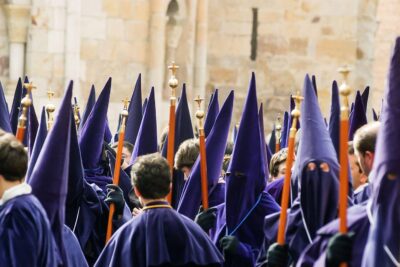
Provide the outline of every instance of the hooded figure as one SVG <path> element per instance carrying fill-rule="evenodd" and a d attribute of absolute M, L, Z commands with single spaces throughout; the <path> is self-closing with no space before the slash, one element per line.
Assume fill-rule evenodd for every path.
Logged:
<path fill-rule="evenodd" d="M 211 131 L 211 130 L 219 112 L 218 92 L 218 89 L 215 89 L 215 91 L 210 100 L 204 124 L 204 127 L 205 137 L 207 137 Z"/>
<path fill-rule="evenodd" d="M 22 95 L 22 88 L 23 90 L 22 82 L 21 78 L 19 78 L 17 83 L 16 90 L 15 90 L 12 104 L 10 112 L 10 124 L 14 135 L 16 134 L 19 116 L 19 110 L 21 105 Z"/>
<path fill-rule="evenodd" d="M 356 98 L 354 105 L 354 109 L 350 115 L 349 122 L 349 141 L 353 141 L 354 134 L 360 127 L 366 124 L 367 124 L 367 120 L 365 112 L 365 110 L 361 95 L 359 91 L 357 91 Z"/>
<path fill-rule="evenodd" d="M 225 151 L 229 130 L 232 113 L 234 97 L 233 91 L 231 91 L 216 119 L 213 127 L 209 135 L 206 140 L 207 177 L 208 179 L 209 205 L 211 207 L 221 203 L 221 201 L 214 202 L 213 196 L 213 192 L 218 185 L 218 180 L 221 174 L 223 159 Z M 192 219 L 194 219 L 198 211 L 201 204 L 201 188 L 200 155 L 194 164 L 189 178 L 184 187 L 177 210 L 179 213 L 183 214 Z M 218 196 L 214 196 L 219 199 L 223 198 L 225 194 L 225 190 L 219 191 Z"/>
<path fill-rule="evenodd" d="M 24 145 L 28 147 L 29 156 L 30 155 L 31 155 L 36 137 L 36 135 L 38 127 L 38 121 L 35 110 L 33 100 L 32 93 L 30 93 L 30 98 L 32 102 L 27 111 L 27 115 L 26 128 L 24 140 Z M 22 92 L 22 98 L 23 96 L 24 98 L 27 93 L 27 89 L 23 87 Z M 29 83 L 28 77 L 26 75 L 24 82 L 25 83 Z M 20 106 L 18 118 L 20 116 L 22 111 L 22 106 L 21 108 Z"/>
<path fill-rule="evenodd" d="M 369 215 L 371 226 L 363 260 L 363 266 L 398 266 L 400 259 L 399 255 L 400 247 L 400 238 L 398 234 L 398 230 L 400 225 L 400 209 L 398 204 L 400 200 L 400 185 L 398 177 L 400 173 L 400 156 L 399 152 L 400 144 L 399 140 L 400 132 L 400 127 L 398 120 L 400 113 L 399 109 L 400 101 L 400 37 L 397 37 L 393 53 L 389 70 L 388 81 L 382 111 L 380 118 L 382 124 L 377 137 L 376 151 L 373 169 L 371 174 L 372 180 L 372 198 L 367 208 Z"/>
<path fill-rule="evenodd" d="M 367 111 L 367 109 L 369 94 L 370 88 L 368 85 L 363 92 L 362 95 L 361 95 L 364 108 L 364 113 L 368 112 Z"/>
<path fill-rule="evenodd" d="M 9 116 L 8 106 L 6 101 L 2 84 L 0 82 L 0 129 L 7 132 L 12 133 L 12 130 L 11 125 L 9 119 L 10 114 Z"/>
<path fill-rule="evenodd" d="M 59 110 L 57 118 L 44 143 L 29 180 L 32 189 L 32 193 L 37 197 L 42 204 L 49 218 L 53 234 L 63 262 L 63 266 L 88 266 L 84 257 L 78 241 L 70 229 L 64 225 L 65 217 L 65 204 L 68 187 L 68 173 L 70 145 L 71 111 L 72 83 L 71 81 L 65 94 Z"/>
<path fill-rule="evenodd" d="M 285 111 L 284 116 L 283 122 L 281 130 L 281 136 L 280 149 L 282 149 L 287 147 L 288 139 L 288 135 L 287 137 L 288 131 L 288 127 L 290 128 L 291 123 L 289 121 L 289 115 L 287 111 Z"/>
<path fill-rule="evenodd" d="M 260 228 L 266 215 L 279 211 L 279 206 L 265 190 L 266 184 L 266 174 L 262 142 L 260 136 L 260 128 L 258 115 L 255 76 L 253 72 L 250 83 L 249 89 L 236 139 L 226 177 L 226 200 L 225 205 L 218 217 L 216 233 L 215 237 L 225 255 L 225 262 L 224 266 L 254 266 L 255 261 L 263 241 L 262 229 Z M 226 224 L 223 224 L 223 217 L 225 214 Z"/>
<path fill-rule="evenodd" d="M 105 193 L 105 185 L 112 183 L 112 178 L 107 174 L 106 170 L 109 167 L 102 163 L 103 153 L 103 146 L 106 123 L 107 113 L 111 88 L 111 78 L 109 78 L 93 108 L 86 122 L 82 127 L 79 139 L 79 144 L 81 152 L 83 166 L 85 170 L 85 178 L 89 183 L 93 183 L 100 187 Z"/>
<path fill-rule="evenodd" d="M 304 99 L 301 108 L 301 114 L 300 119 L 302 127 L 299 150 L 296 159 L 293 176 L 297 176 L 299 194 L 288 213 L 288 218 L 286 230 L 286 242 L 289 247 L 289 252 L 293 261 L 296 262 L 304 248 L 311 243 L 316 234 L 318 229 L 335 218 L 337 214 L 338 196 L 338 182 L 339 166 L 337 160 L 337 156 L 320 110 L 316 96 L 308 74 L 305 78 L 303 93 Z M 267 246 L 276 240 L 276 231 L 279 218 L 279 214 L 265 218 L 264 231 L 266 236 L 265 245 Z M 261 254 L 259 260 L 263 259 Z"/>
<path fill-rule="evenodd" d="M 192 126 L 191 117 L 187 100 L 186 91 L 186 85 L 184 84 L 181 92 L 181 96 L 178 103 L 176 110 L 175 119 L 176 122 L 175 127 L 175 132 L 174 153 L 175 155 L 179 147 L 185 140 L 194 138 L 193 128 Z M 185 183 L 184 176 L 183 172 L 174 168 L 173 172 L 173 176 L 172 185 L 173 183 L 172 191 L 172 203 L 171 203 L 174 208 L 177 208 Z M 166 138 L 165 144 L 162 148 L 161 153 L 163 157 L 167 158 L 168 135 Z"/>
<path fill-rule="evenodd" d="M 275 125 L 274 123 L 273 130 L 271 132 L 269 141 L 268 145 L 270 150 L 272 154 L 272 155 L 276 153 L 278 151 L 275 151 L 276 143 L 276 134 Z"/>
<path fill-rule="evenodd" d="M 79 127 L 80 131 L 82 129 L 88 118 L 95 104 L 96 100 L 96 96 L 95 89 L 94 85 L 92 85 L 90 91 L 86 105 Z"/>
<path fill-rule="evenodd" d="M 141 80 L 141 74 L 139 74 L 132 94 L 128 109 L 129 116 L 128 116 L 126 124 L 125 137 L 125 141 L 135 145 L 136 140 L 139 130 L 142 118 L 142 103 Z"/>
<path fill-rule="evenodd" d="M 154 92 L 154 88 L 152 88 L 148 99 L 148 103 L 144 112 L 143 116 L 137 137 L 134 145 L 134 149 L 132 153 L 130 165 L 132 165 L 138 156 L 149 154 L 157 152 L 158 148 L 157 139 L 157 131 L 156 110 Z"/>
<path fill-rule="evenodd" d="M 333 81 L 332 85 L 331 102 L 331 106 L 329 123 L 328 128 L 331 139 L 337 155 L 337 159 L 339 160 L 340 135 L 340 106 L 339 93 L 338 86 L 336 81 Z"/>

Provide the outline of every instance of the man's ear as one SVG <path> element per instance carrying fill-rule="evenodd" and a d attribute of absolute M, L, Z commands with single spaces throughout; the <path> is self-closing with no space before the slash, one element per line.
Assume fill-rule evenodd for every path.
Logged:
<path fill-rule="evenodd" d="M 134 186 L 133 187 L 134 191 L 136 195 L 138 198 L 142 196 L 139 190 Z"/>
<path fill-rule="evenodd" d="M 367 160 L 370 167 L 372 170 L 372 166 L 374 161 L 374 153 L 370 152 L 371 151 L 366 151 L 364 156 L 365 160 Z"/>

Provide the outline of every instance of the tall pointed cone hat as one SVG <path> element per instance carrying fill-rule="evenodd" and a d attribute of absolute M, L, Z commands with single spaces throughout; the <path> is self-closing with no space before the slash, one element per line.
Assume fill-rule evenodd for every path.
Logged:
<path fill-rule="evenodd" d="M 305 228 L 311 238 L 315 237 L 317 230 L 324 225 L 335 218 L 337 214 L 338 194 L 338 182 L 339 166 L 336 153 L 322 115 L 320 109 L 310 78 L 307 74 L 305 78 L 303 92 L 304 100 L 301 107 L 301 116 L 302 130 L 300 140 L 299 150 L 296 159 L 296 172 L 299 176 L 300 188 L 300 203 L 303 213 Z M 316 165 L 315 170 L 308 170 L 308 163 L 313 163 Z M 322 163 L 327 163 L 329 170 L 324 170 L 320 167 Z"/>
<path fill-rule="evenodd" d="M 111 144 L 112 139 L 112 135 L 109 125 L 108 119 L 106 119 L 106 122 L 104 136 L 104 141 L 109 144 L 110 142 Z"/>
<path fill-rule="evenodd" d="M 372 112 L 373 118 L 374 121 L 378 121 L 379 119 L 379 118 L 374 108 L 372 108 Z"/>
<path fill-rule="evenodd" d="M 96 96 L 95 89 L 94 85 L 92 85 L 90 91 L 86 105 L 84 112 L 82 116 L 80 125 L 79 129 L 82 129 L 88 118 L 96 102 Z"/>
<path fill-rule="evenodd" d="M 20 105 L 21 107 L 22 93 L 23 89 L 21 77 L 20 79 L 19 77 L 14 95 L 13 101 L 10 113 L 10 122 L 12 130 L 13 133 L 16 134 L 18 123 L 19 113 Z"/>
<path fill-rule="evenodd" d="M 337 155 L 338 160 L 339 158 L 340 136 L 340 103 L 338 86 L 336 81 L 333 81 L 332 85 L 331 102 L 331 106 L 329 123 L 328 128 L 331 139 Z"/>
<path fill-rule="evenodd" d="M 367 120 L 363 103 L 361 95 L 359 91 L 357 91 L 356 98 L 353 111 L 351 115 L 350 114 L 349 123 L 350 123 L 349 128 L 349 141 L 352 141 L 355 133 L 360 127 L 366 124 L 367 124 Z"/>
<path fill-rule="evenodd" d="M 176 117 L 175 132 L 174 153 L 176 153 L 179 147 L 185 140 L 189 139 L 194 138 L 193 128 L 192 126 L 191 117 L 188 104 L 186 92 L 186 86 L 187 85 L 183 84 L 180 99 L 177 106 L 175 115 Z M 174 169 L 173 171 L 172 204 L 175 209 L 178 205 L 178 204 L 183 188 L 185 182 L 184 178 L 184 174 L 179 170 Z M 161 153 L 163 157 L 167 158 L 167 152 L 168 136 L 167 136 L 165 144 L 162 148 Z"/>
<path fill-rule="evenodd" d="M 288 125 L 290 125 L 289 119 L 289 115 L 287 111 L 285 111 L 284 116 L 284 117 L 281 130 L 281 136 L 280 149 L 286 148 L 287 147 L 288 135 L 287 137 L 288 131 Z"/>
<path fill-rule="evenodd" d="M 208 109 L 205 120 L 204 125 L 205 136 L 207 137 L 210 132 L 215 121 L 219 112 L 218 90 L 219 89 L 215 89 L 215 91 L 211 99 L 209 104 Z"/>
<path fill-rule="evenodd" d="M 65 219 L 65 202 L 67 193 L 68 181 L 68 171 L 70 146 L 71 108 L 72 89 L 73 83 L 71 81 L 65 94 L 59 109 L 55 122 L 48 135 L 45 141 L 30 178 L 30 184 L 32 188 L 32 192 L 39 200 L 45 209 L 49 219 L 54 237 L 60 251 L 63 262 L 67 262 L 62 233 Z"/>
<path fill-rule="evenodd" d="M 85 169 L 94 169 L 98 167 L 98 164 L 101 158 L 102 148 L 103 147 L 104 135 L 106 124 L 107 112 L 109 103 L 111 87 L 111 78 L 109 78 L 97 100 L 85 124 L 84 124 L 79 137 L 79 144 L 81 151 L 83 165 Z"/>
<path fill-rule="evenodd" d="M 141 79 L 141 74 L 139 74 L 135 86 L 134 90 L 132 94 L 128 109 L 129 115 L 127 119 L 125 135 L 125 141 L 135 145 L 136 140 L 139 130 L 143 114 L 142 107 L 142 102 Z"/>
<path fill-rule="evenodd" d="M 47 136 L 47 131 L 48 133 L 47 127 L 46 114 L 45 107 L 43 107 L 42 110 L 41 115 L 41 119 L 39 125 L 38 131 L 36 137 L 35 144 L 33 148 L 29 162 L 27 174 L 27 182 L 29 182 L 30 177 L 33 170 L 36 164 L 37 159 L 39 156 L 43 146 L 45 140 Z"/>
<path fill-rule="evenodd" d="M 369 96 L 370 87 L 368 85 L 364 90 L 361 96 L 362 98 L 362 100 L 364 108 L 364 111 L 366 114 L 368 102 Z"/>
<path fill-rule="evenodd" d="M 12 130 L 9 118 L 10 117 L 8 109 L 8 105 L 6 101 L 2 84 L 0 83 L 0 129 L 7 132 L 12 133 Z"/>
<path fill-rule="evenodd" d="M 146 109 L 148 102 L 148 98 L 145 98 L 143 102 L 142 108 L 143 112 L 144 115 L 144 112 Z"/>
<path fill-rule="evenodd" d="M 365 266 L 396 266 L 400 259 L 398 251 L 400 251 L 400 237 L 396 234 L 400 226 L 400 207 L 398 204 L 400 201 L 400 182 L 399 178 L 400 170 L 400 156 L 399 152 L 400 146 L 400 124 L 398 123 L 400 112 L 400 37 L 397 37 L 394 48 L 390 64 L 388 78 L 384 96 L 384 101 L 380 118 L 381 122 L 380 128 L 377 138 L 373 168 L 371 175 L 372 179 L 372 221 L 363 261 Z"/>
<path fill-rule="evenodd" d="M 275 154 L 276 153 L 275 149 L 276 143 L 276 131 L 275 126 L 274 124 L 273 129 L 271 132 L 269 141 L 268 145 L 270 150 L 272 154 Z"/>
<path fill-rule="evenodd" d="M 143 115 L 142 121 L 140 127 L 134 146 L 134 150 L 133 150 L 130 164 L 133 164 L 137 157 L 143 155 L 149 154 L 157 152 L 158 148 L 157 137 L 157 131 L 156 110 L 154 92 L 154 88 L 152 88 L 148 99 L 148 103 Z"/>
<path fill-rule="evenodd" d="M 263 111 L 263 105 L 261 102 L 258 114 L 259 120 L 260 139 L 261 141 L 261 150 L 263 157 L 263 161 L 265 165 L 265 168 L 266 176 L 268 176 L 267 173 L 269 169 L 268 165 L 269 166 L 267 146 L 265 140 L 264 128 Z"/>
<path fill-rule="evenodd" d="M 212 187 L 216 185 L 220 176 L 222 168 L 223 159 L 227 142 L 232 114 L 234 97 L 233 91 L 231 91 L 216 119 L 211 131 L 206 140 L 206 150 L 207 170 L 208 186 L 209 192 Z M 177 211 L 192 219 L 194 219 L 198 211 L 201 204 L 201 183 L 200 160 L 200 155 L 194 164 L 189 178 L 184 187 Z"/>
<path fill-rule="evenodd" d="M 317 97 L 318 99 L 318 93 L 316 80 L 316 76 L 314 75 L 312 75 L 312 83 L 315 93 L 315 94 Z"/>
<path fill-rule="evenodd" d="M 249 89 L 237 135 L 236 142 L 234 146 L 227 172 L 226 213 L 226 221 L 228 230 L 231 231 L 236 227 L 256 202 L 258 197 L 265 188 L 266 184 L 265 175 L 266 175 L 265 164 L 263 161 L 263 154 L 261 150 L 261 145 L 257 104 L 255 73 L 252 73 Z"/>

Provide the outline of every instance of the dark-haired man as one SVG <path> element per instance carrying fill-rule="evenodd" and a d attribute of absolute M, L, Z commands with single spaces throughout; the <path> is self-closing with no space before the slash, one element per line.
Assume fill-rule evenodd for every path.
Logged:
<path fill-rule="evenodd" d="M 136 267 L 153 266 L 221 266 L 223 259 L 221 254 L 201 228 L 188 218 L 174 211 L 165 199 L 170 190 L 171 184 L 170 169 L 167 161 L 160 155 L 156 153 L 138 157 L 132 168 L 132 182 L 136 193 L 144 207 L 143 212 L 127 223 L 116 232 L 108 243 L 96 262 L 95 266 L 132 266 Z"/>
<path fill-rule="evenodd" d="M 0 232 L 0 266 L 58 266 L 58 259 L 57 250 L 46 213 L 42 206 L 36 197 L 31 194 L 32 189 L 24 180 L 27 167 L 28 158 L 23 145 L 12 135 L 4 132 L 0 130 Z"/>

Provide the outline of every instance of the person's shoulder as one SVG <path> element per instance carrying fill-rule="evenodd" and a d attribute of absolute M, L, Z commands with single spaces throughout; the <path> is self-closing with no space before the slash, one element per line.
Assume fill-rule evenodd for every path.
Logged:
<path fill-rule="evenodd" d="M 31 194 L 25 194 L 27 195 L 22 195 L 14 198 L 6 202 L 3 209 L 4 210 L 6 214 L 28 213 L 35 213 L 40 212 L 40 213 L 44 212 L 44 210 L 38 199 L 33 195 Z"/>

